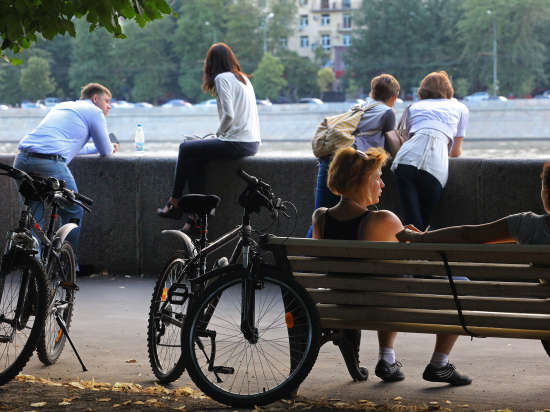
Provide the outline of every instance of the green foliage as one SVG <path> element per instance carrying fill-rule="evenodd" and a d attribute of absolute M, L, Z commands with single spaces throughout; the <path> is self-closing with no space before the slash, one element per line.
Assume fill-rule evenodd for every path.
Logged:
<path fill-rule="evenodd" d="M 279 54 L 280 60 L 284 67 L 284 77 L 287 82 L 287 86 L 282 90 L 282 94 L 294 100 L 304 97 L 319 96 L 319 86 L 317 82 L 317 72 L 319 68 L 308 58 L 300 56 L 295 52 L 286 50 Z"/>
<path fill-rule="evenodd" d="M 546 84 L 548 76 L 544 69 L 545 63 L 549 60 L 547 56 L 549 31 L 546 29 L 550 23 L 550 8 L 547 0 L 465 0 L 463 5 L 464 17 L 458 24 L 458 33 L 462 40 L 466 67 L 475 89 L 485 89 L 492 86 L 493 54 L 493 25 L 496 25 L 496 32 L 498 51 L 498 66 L 499 94 L 513 93 L 519 96 L 529 93 L 538 84 Z"/>
<path fill-rule="evenodd" d="M 244 72 L 250 73 L 254 71 L 261 59 L 263 54 L 263 32 L 262 27 L 263 19 L 260 11 L 253 0 L 235 0 L 227 7 L 226 18 L 226 25 L 227 31 L 223 40 L 231 47 L 238 59 Z"/>
<path fill-rule="evenodd" d="M 359 90 L 359 88 L 356 82 L 353 78 L 350 78 L 348 82 L 347 86 L 345 90 L 346 94 L 346 96 L 351 97 L 357 97 Z"/>
<path fill-rule="evenodd" d="M 172 13 L 166 0 L 77 0 L 73 1 L 61 0 L 2 0 L 0 4 L 0 37 L 2 41 L 0 51 L 10 50 L 16 54 L 38 40 L 38 34 L 49 40 L 53 39 L 58 34 L 69 34 L 75 37 L 76 31 L 74 22 L 75 18 L 85 18 L 90 25 L 90 31 L 101 26 L 116 37 L 124 37 L 120 23 L 121 19 L 135 20 L 141 27 L 148 21 L 160 18 L 164 15 Z"/>
<path fill-rule="evenodd" d="M 19 81 L 21 89 L 25 98 L 31 100 L 37 100 L 46 96 L 55 90 L 55 83 L 51 75 L 49 64 L 46 59 L 39 57 L 31 57 L 21 71 L 21 75 Z"/>
<path fill-rule="evenodd" d="M 332 90 L 332 87 L 335 80 L 335 76 L 334 73 L 331 68 L 326 67 L 320 69 L 317 74 L 319 86 L 322 92 L 326 92 L 327 91 Z"/>
<path fill-rule="evenodd" d="M 295 32 L 295 27 L 297 23 L 296 15 L 298 10 L 296 1 L 288 0 L 272 0 L 270 5 L 273 16 L 269 21 L 267 26 L 268 46 L 268 50 L 272 51 L 276 54 L 282 50 L 281 45 L 281 38 L 287 38 Z"/>
<path fill-rule="evenodd" d="M 261 98 L 267 98 L 273 100 L 277 98 L 281 89 L 286 86 L 287 82 L 283 77 L 284 67 L 279 59 L 267 52 L 263 57 L 258 67 L 253 74 L 252 80 L 255 90 L 256 95 Z"/>
<path fill-rule="evenodd" d="M 465 78 L 459 78 L 454 80 L 453 88 L 454 88 L 455 93 L 454 93 L 456 97 L 462 98 L 469 94 L 470 94 L 470 82 Z"/>

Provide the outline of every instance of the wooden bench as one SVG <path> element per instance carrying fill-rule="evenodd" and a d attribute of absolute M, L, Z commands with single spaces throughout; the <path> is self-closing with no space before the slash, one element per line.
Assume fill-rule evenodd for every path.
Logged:
<path fill-rule="evenodd" d="M 389 330 L 403 332 L 466 334 L 471 333 L 481 337 L 494 337 L 540 339 L 550 357 L 550 246 L 505 244 L 497 245 L 473 244 L 409 244 L 385 242 L 350 241 L 271 237 L 266 245 L 274 254 L 277 265 L 291 272 L 297 281 L 306 288 L 317 304 L 323 330 L 322 343 L 342 337 L 337 332 L 342 329 Z M 467 276 L 469 280 L 454 280 L 466 328 L 461 323 L 443 259 L 442 252 L 446 257 L 452 276 Z"/>

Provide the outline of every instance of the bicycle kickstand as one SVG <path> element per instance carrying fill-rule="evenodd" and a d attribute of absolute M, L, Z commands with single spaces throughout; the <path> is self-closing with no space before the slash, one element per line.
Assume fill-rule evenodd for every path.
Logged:
<path fill-rule="evenodd" d="M 68 340 L 73 350 L 75 355 L 80 363 L 84 373 L 85 372 L 88 371 L 81 358 L 76 348 L 71 339 L 67 330 L 66 325 L 64 321 L 59 314 L 60 313 L 56 313 L 56 320 L 59 326 Z"/>

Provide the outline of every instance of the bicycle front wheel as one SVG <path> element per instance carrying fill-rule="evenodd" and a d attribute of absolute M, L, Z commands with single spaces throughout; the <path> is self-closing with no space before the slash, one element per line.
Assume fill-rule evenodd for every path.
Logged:
<path fill-rule="evenodd" d="M 186 251 L 180 251 L 170 260 L 156 282 L 150 306 L 147 334 L 148 349 L 150 365 L 154 374 L 161 383 L 169 383 L 178 379 L 185 370 L 184 360 L 181 348 L 181 330 L 187 309 L 188 303 L 186 299 L 180 304 L 175 304 L 168 302 L 168 292 L 173 285 L 178 282 L 190 288 L 188 276 L 185 272 L 186 263 L 189 257 Z"/>
<path fill-rule="evenodd" d="M 66 337 L 58 323 L 56 318 L 58 314 L 68 331 L 70 327 L 73 311 L 75 295 L 76 268 L 74 251 L 68 242 L 64 242 L 59 251 L 59 257 L 53 257 L 48 272 L 48 281 L 49 285 L 48 304 L 44 332 L 38 343 L 37 352 L 40 361 L 46 365 L 52 365 L 58 360 L 64 348 L 66 341 Z"/>
<path fill-rule="evenodd" d="M 17 263 L 12 264 L 10 268 L 0 273 L 0 385 L 6 384 L 16 376 L 25 366 L 35 349 L 44 327 L 47 299 L 47 286 L 43 269 L 40 263 L 35 259 L 29 256 L 22 256 L 17 258 Z"/>
<path fill-rule="evenodd" d="M 207 289 L 202 298 L 197 300 L 190 308 L 182 334 L 182 344 L 185 356 L 187 370 L 194 383 L 207 395 L 220 402 L 235 407 L 248 407 L 270 403 L 285 397 L 298 387 L 310 371 L 318 355 L 320 334 L 319 317 L 315 304 L 305 289 L 292 279 L 282 276 L 275 268 L 263 267 L 263 279 L 254 286 L 255 303 L 253 325 L 257 330 L 257 339 L 247 340 L 241 331 L 244 273 L 240 271 L 225 275 Z"/>

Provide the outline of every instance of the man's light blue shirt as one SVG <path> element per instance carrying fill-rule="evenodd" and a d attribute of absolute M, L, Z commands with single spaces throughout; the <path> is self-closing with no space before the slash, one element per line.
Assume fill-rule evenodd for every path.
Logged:
<path fill-rule="evenodd" d="M 60 155 L 65 159 L 67 164 L 78 154 L 91 154 L 98 153 L 103 156 L 112 154 L 113 147 L 108 136 L 106 121 L 103 111 L 89 100 L 70 101 L 57 104 L 49 112 L 35 129 L 23 137 L 19 144 L 18 149 L 23 152 L 29 152 Z"/>

